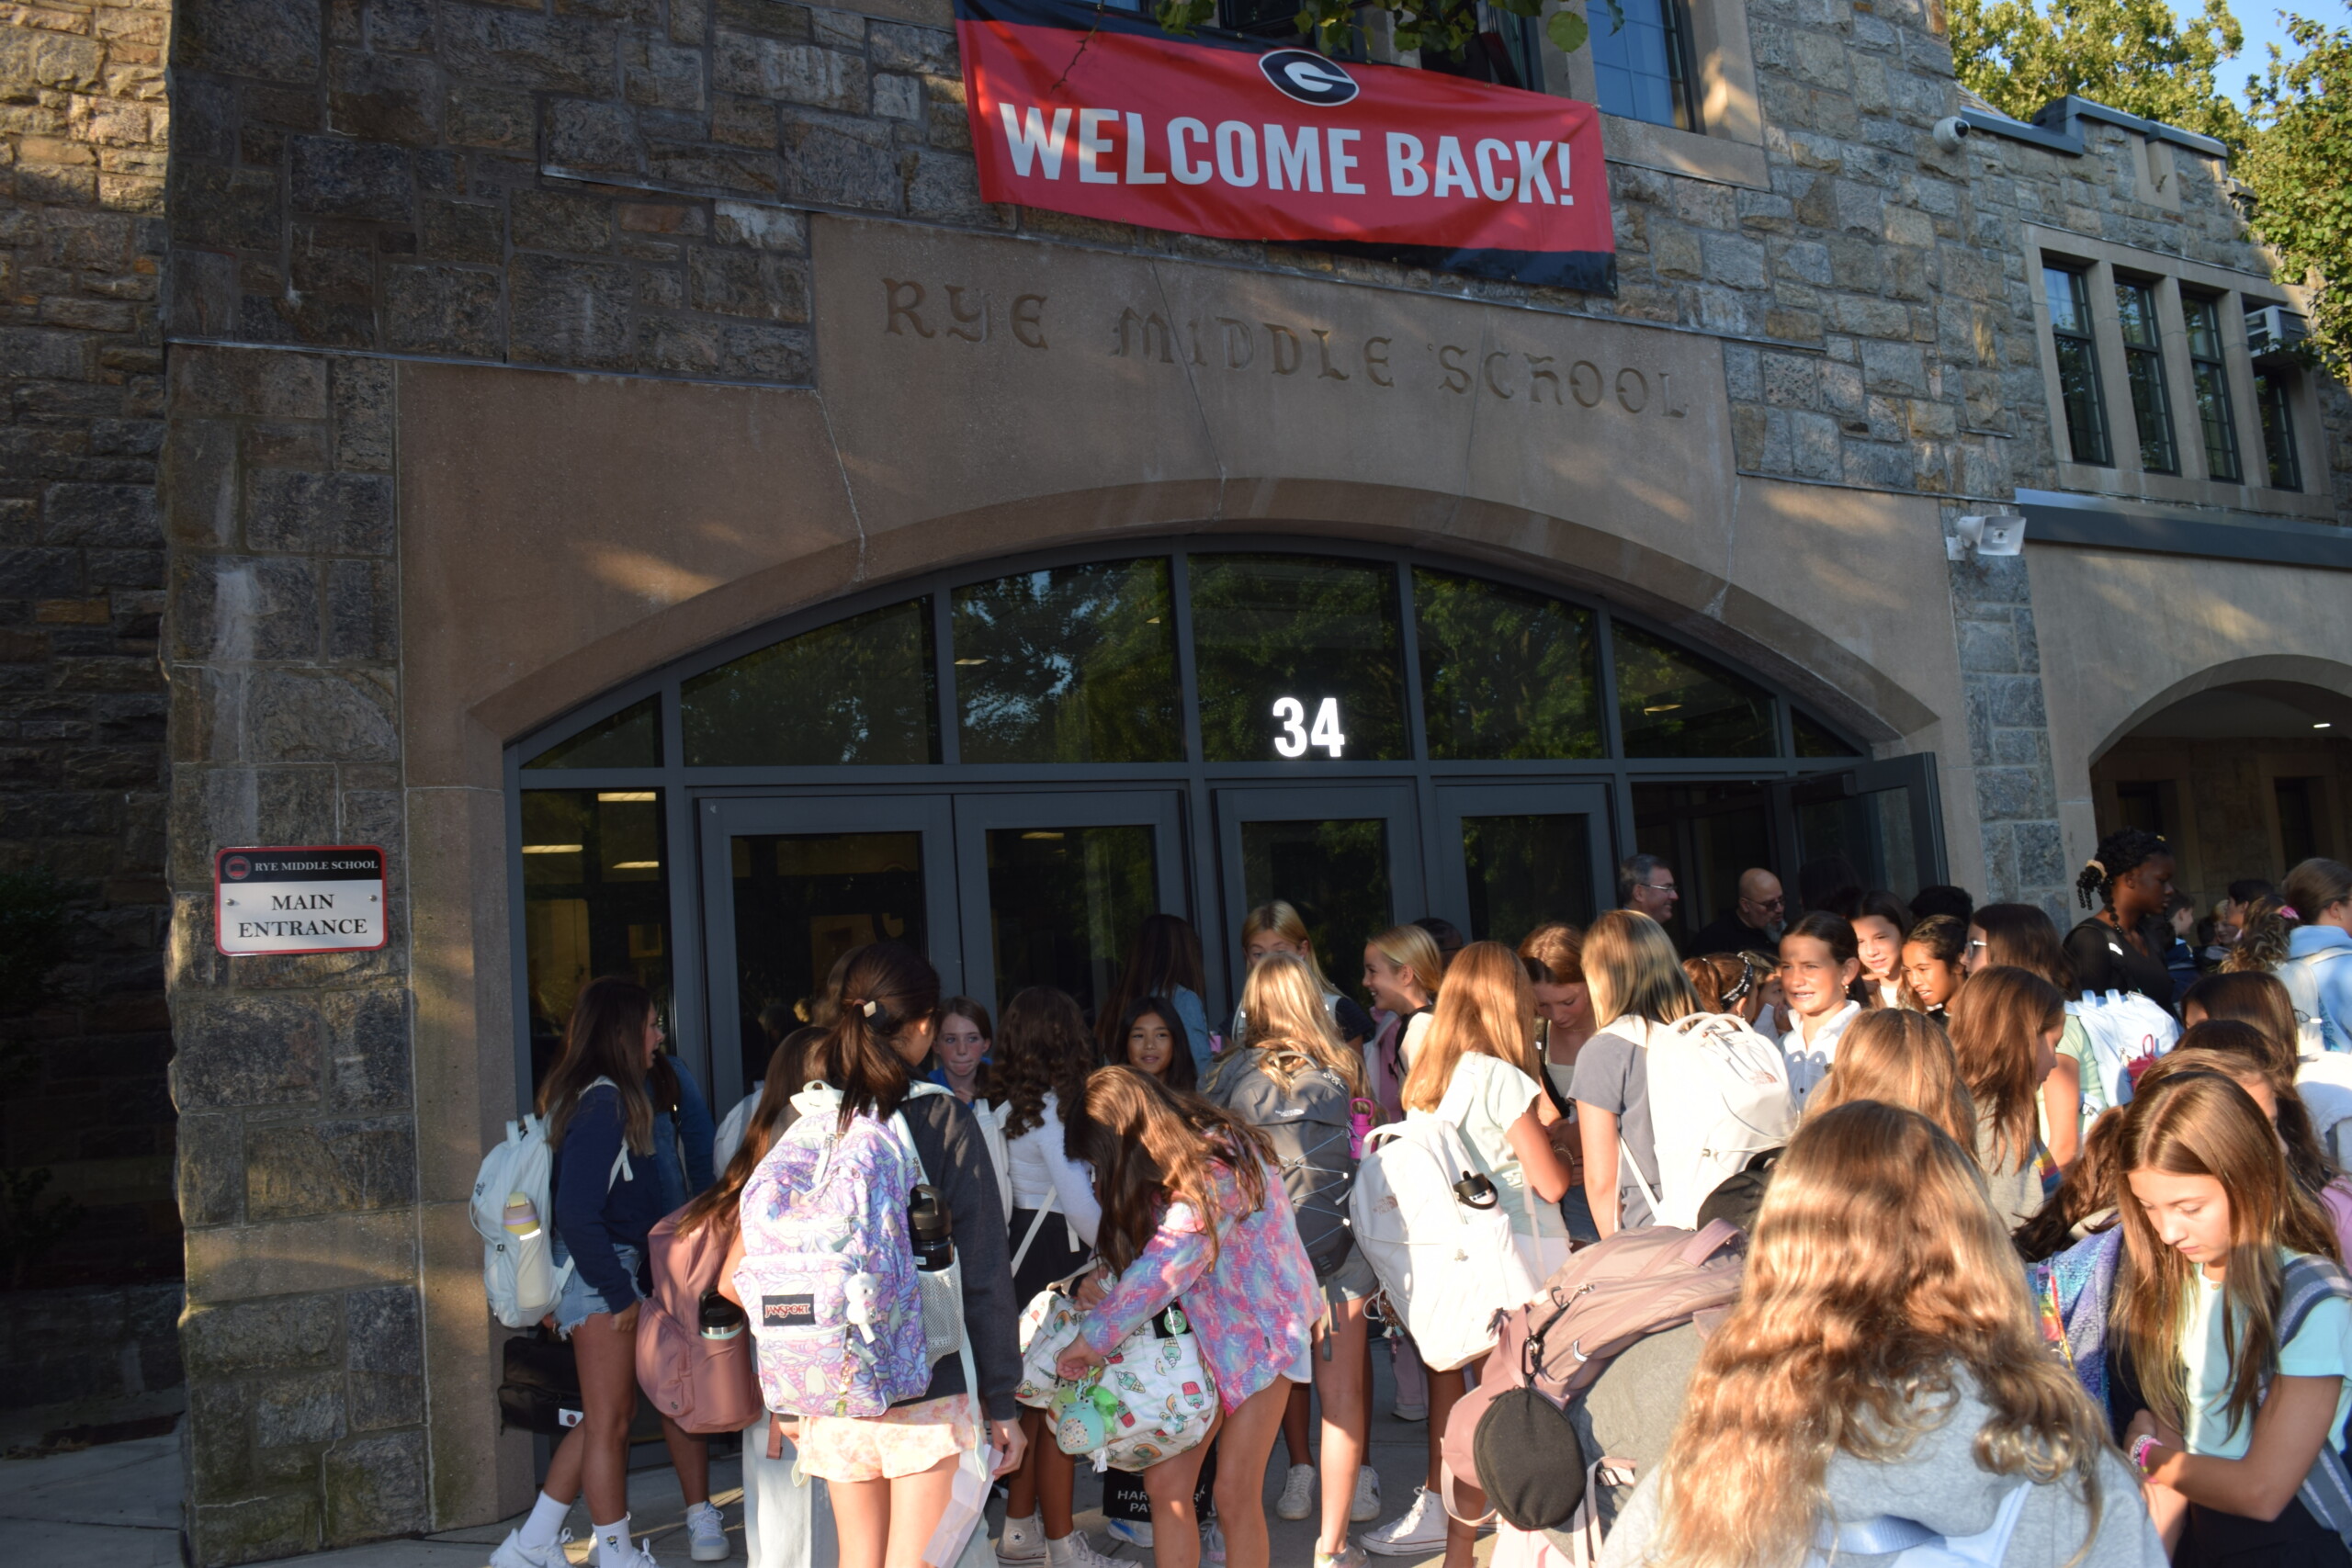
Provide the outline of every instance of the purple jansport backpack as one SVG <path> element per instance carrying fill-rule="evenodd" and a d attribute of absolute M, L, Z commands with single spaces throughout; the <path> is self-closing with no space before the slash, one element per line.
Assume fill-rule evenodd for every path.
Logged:
<path fill-rule="evenodd" d="M 907 1216 L 911 1189 L 922 1179 L 920 1160 L 888 1122 L 861 1113 L 842 1129 L 838 1091 L 813 1083 L 791 1101 L 799 1118 L 768 1151 L 742 1192 L 740 1212 L 744 1255 L 733 1279 L 755 1337 L 759 1381 L 767 1408 L 786 1415 L 871 1417 L 927 1390 L 932 1378 Z"/>

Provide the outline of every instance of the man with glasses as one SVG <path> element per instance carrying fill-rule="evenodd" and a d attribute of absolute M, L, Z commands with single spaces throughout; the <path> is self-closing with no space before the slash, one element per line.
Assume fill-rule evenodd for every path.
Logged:
<path fill-rule="evenodd" d="M 1660 857 L 1645 852 L 1637 852 L 1622 862 L 1618 874 L 1619 907 L 1645 914 L 1665 926 L 1672 920 L 1680 897 L 1674 873 Z"/>
<path fill-rule="evenodd" d="M 1700 931 L 1686 949 L 1690 956 L 1752 952 L 1773 955 L 1784 920 L 1785 900 L 1782 884 L 1770 870 L 1751 867 L 1740 875 L 1735 907 Z"/>

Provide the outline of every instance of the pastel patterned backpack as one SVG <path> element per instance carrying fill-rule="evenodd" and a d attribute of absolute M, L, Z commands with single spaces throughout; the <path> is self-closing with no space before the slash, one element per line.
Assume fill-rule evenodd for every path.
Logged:
<path fill-rule="evenodd" d="M 799 1119 L 770 1148 L 743 1190 L 739 1210 L 745 1253 L 733 1279 L 755 1337 L 758 1376 L 766 1407 L 786 1415 L 872 1417 L 926 1391 L 933 1378 L 907 1216 L 911 1190 L 922 1179 L 919 1160 L 888 1122 L 864 1112 L 842 1128 L 839 1091 L 814 1082 L 791 1100 Z"/>
<path fill-rule="evenodd" d="M 1076 1382 L 1058 1378 L 1054 1363 L 1077 1337 L 1082 1314 L 1058 1285 L 1038 1294 L 1023 1312 L 1019 1326 L 1024 1359 L 1015 1400 L 1048 1413 L 1057 1446 L 1066 1454 L 1091 1456 L 1098 1472 L 1106 1465 L 1135 1472 L 1193 1448 L 1206 1438 L 1219 1405 L 1215 1383 L 1200 1356 L 1198 1340 L 1179 1306 L 1172 1304 L 1128 1335 L 1102 1365 Z"/>

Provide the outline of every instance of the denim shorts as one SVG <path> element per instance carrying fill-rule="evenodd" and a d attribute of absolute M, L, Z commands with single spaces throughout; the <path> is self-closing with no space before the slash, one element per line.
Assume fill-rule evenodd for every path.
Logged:
<path fill-rule="evenodd" d="M 565 1280 L 554 1310 L 557 1330 L 567 1337 L 590 1315 L 624 1311 L 639 1298 L 633 1296 L 616 1308 L 575 1269 Z M 639 1268 L 639 1253 L 636 1247 L 621 1244 L 613 1249 L 621 1267 L 634 1279 Z"/>
<path fill-rule="evenodd" d="M 1367 1300 L 1380 1292 L 1381 1285 L 1375 1271 L 1361 1249 L 1351 1243 L 1346 1260 L 1320 1283 L 1327 1303 L 1335 1309 L 1348 1302 Z"/>

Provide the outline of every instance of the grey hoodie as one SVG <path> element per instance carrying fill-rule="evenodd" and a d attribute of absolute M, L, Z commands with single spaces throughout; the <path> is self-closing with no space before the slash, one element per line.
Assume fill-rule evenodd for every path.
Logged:
<path fill-rule="evenodd" d="M 1973 1438 L 1991 1414 L 1963 1376 L 1962 1391 L 1947 1420 L 1916 1438 L 1908 1454 L 1894 1463 L 1868 1463 L 1840 1450 L 1829 1460 L 1826 1487 L 1832 1511 L 1846 1520 L 1889 1515 L 1909 1518 L 1947 1538 L 1977 1534 L 1992 1527 L 1998 1507 L 2018 1481 L 1979 1469 L 1973 1454 Z M 2166 1568 L 2166 1556 L 2127 1463 L 2112 1451 L 2102 1454 L 2098 1473 L 2102 1492 L 2100 1526 L 2078 1568 Z M 2089 1517 L 2070 1482 L 2036 1486 L 2008 1546 L 2002 1568 L 2060 1568 L 2082 1547 Z M 1657 1473 L 1645 1474 L 1605 1544 L 1599 1568 L 1636 1568 L 1648 1561 L 1647 1548 L 1658 1523 Z M 1894 1560 L 1887 1555 L 1843 1555 L 1838 1568 L 1877 1568 Z"/>

